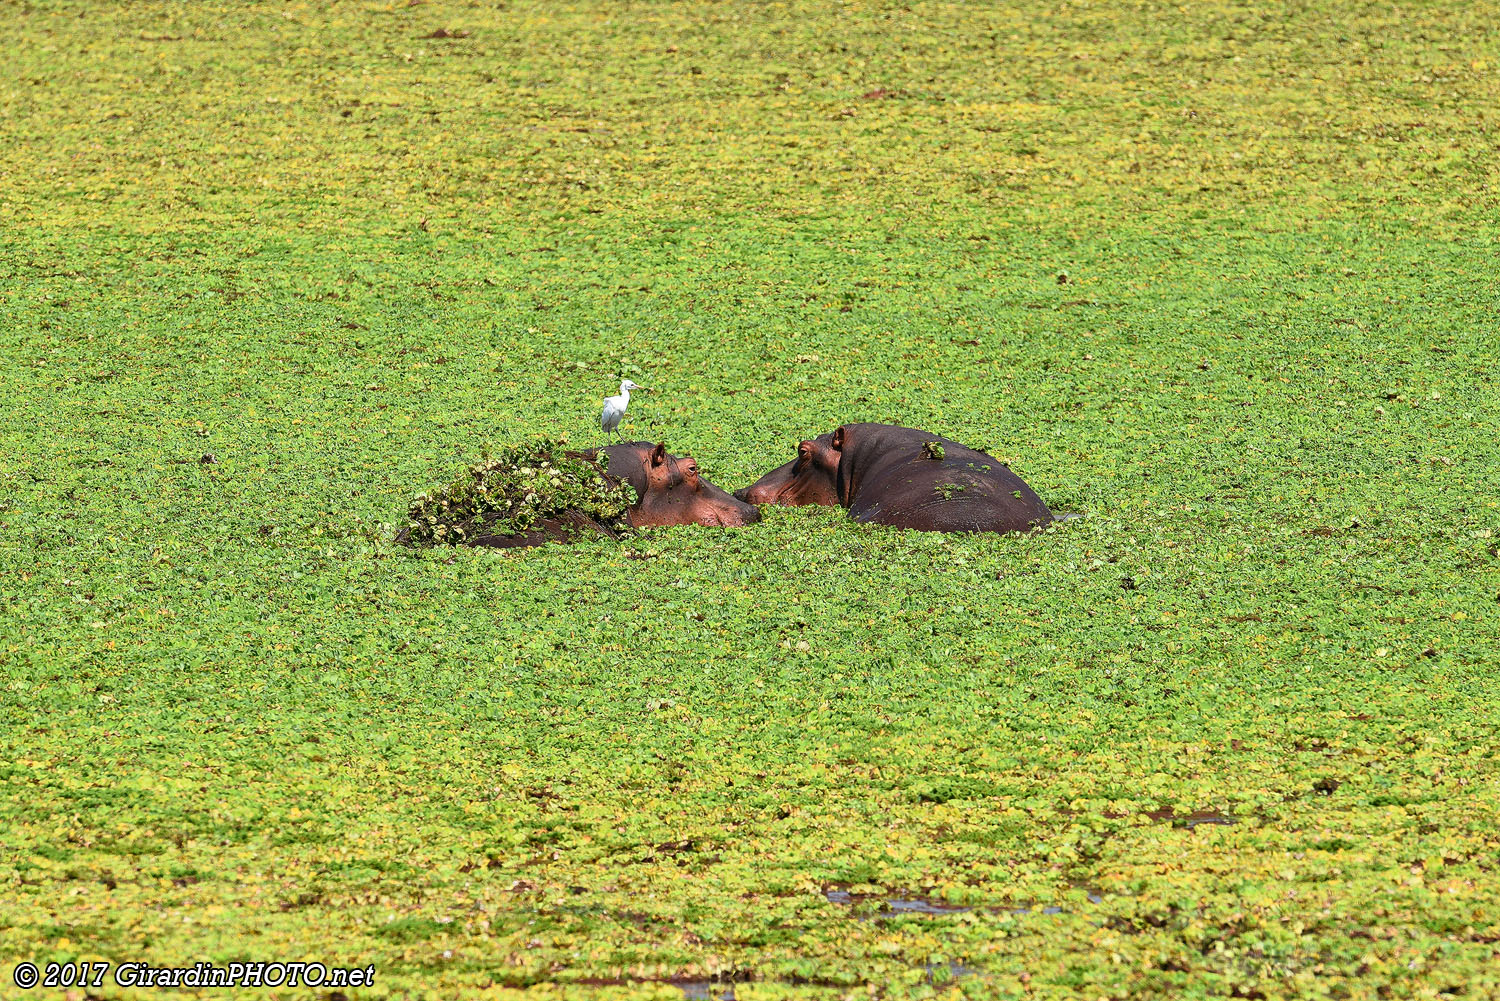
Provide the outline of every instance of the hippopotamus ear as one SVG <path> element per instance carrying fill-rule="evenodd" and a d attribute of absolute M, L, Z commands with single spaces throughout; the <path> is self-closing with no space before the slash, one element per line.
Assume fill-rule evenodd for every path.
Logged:
<path fill-rule="evenodd" d="M 844 426 L 839 426 L 833 433 L 831 445 L 835 451 L 842 451 L 846 440 L 846 432 Z"/>
<path fill-rule="evenodd" d="M 665 462 L 666 456 L 665 443 L 658 443 L 650 454 L 650 462 L 651 466 L 656 467 L 660 466 Z"/>

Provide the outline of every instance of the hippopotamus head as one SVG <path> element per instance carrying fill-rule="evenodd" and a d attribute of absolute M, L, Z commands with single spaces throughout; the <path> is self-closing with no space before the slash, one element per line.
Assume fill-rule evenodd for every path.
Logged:
<path fill-rule="evenodd" d="M 834 433 L 799 442 L 796 459 L 771 471 L 755 483 L 736 492 L 735 496 L 752 504 L 765 504 L 787 506 L 812 505 L 833 506 L 840 503 L 835 483 L 841 454 L 834 446 Z"/>
<path fill-rule="evenodd" d="M 646 442 L 633 442 L 604 447 L 600 451 L 608 457 L 607 473 L 630 483 L 637 495 L 637 501 L 627 512 L 627 521 L 636 528 L 695 524 L 729 527 L 746 526 L 760 519 L 758 508 L 735 498 L 700 475 L 696 461 L 690 455 L 674 456 L 666 452 L 665 445 Z"/>

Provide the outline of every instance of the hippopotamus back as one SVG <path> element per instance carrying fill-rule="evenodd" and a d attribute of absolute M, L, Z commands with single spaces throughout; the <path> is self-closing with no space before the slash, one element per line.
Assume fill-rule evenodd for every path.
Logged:
<path fill-rule="evenodd" d="M 834 434 L 834 446 L 840 454 L 836 480 L 839 501 L 855 520 L 921 530 L 953 532 L 1023 531 L 1053 521 L 1053 515 L 1041 498 L 1005 464 L 985 453 L 926 431 L 882 424 L 844 424 Z"/>

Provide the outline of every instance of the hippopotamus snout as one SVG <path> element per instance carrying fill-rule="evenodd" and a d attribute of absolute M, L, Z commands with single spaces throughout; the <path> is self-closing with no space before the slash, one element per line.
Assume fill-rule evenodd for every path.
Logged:
<path fill-rule="evenodd" d="M 744 527 L 755 524 L 761 520 L 761 514 L 758 508 L 753 505 L 745 504 L 737 504 L 734 508 L 704 512 L 701 523 L 721 527 Z"/>
<path fill-rule="evenodd" d="M 757 506 L 766 505 L 776 506 L 794 503 L 785 499 L 794 486 L 791 482 L 770 482 L 761 481 L 736 490 L 732 497 L 740 501 Z"/>
<path fill-rule="evenodd" d="M 759 484 L 753 484 L 742 488 L 733 493 L 733 498 L 741 502 L 754 505 L 776 504 L 778 491 L 776 489 Z"/>
<path fill-rule="evenodd" d="M 724 527 L 742 527 L 754 524 L 762 518 L 758 507 L 739 496 L 739 491 L 733 495 L 704 481 L 700 490 L 696 506 L 704 519 L 702 523 Z"/>

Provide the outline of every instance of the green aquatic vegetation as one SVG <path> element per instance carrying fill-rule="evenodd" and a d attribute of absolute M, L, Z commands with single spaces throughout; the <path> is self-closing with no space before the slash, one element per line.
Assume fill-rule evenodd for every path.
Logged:
<path fill-rule="evenodd" d="M 1494 108 L 1500 107 L 1500 38 L 1491 4 L 880 3 L 222 2 L 33 0 L 5 5 L 0 145 L 0 978 L 21 961 L 312 960 L 378 969 L 355 999 L 672 1000 L 717 979 L 756 999 L 1487 999 L 1499 996 L 1500 664 L 1500 284 Z M 850 422 L 889 421 L 978 445 L 1077 521 L 1017 537 L 935 536 L 855 523 L 831 509 L 770 509 L 753 529 L 679 528 L 500 555 L 475 547 L 395 547 L 365 531 L 494 442 L 599 443 L 599 403 L 625 376 L 658 390 L 632 401 L 625 431 L 695 456 L 725 488 L 752 482 L 809 437 Z"/>
<path fill-rule="evenodd" d="M 444 487 L 417 495 L 409 506 L 404 538 L 415 545 L 464 544 L 488 535 L 520 535 L 566 515 L 582 516 L 616 533 L 625 528 L 627 510 L 637 500 L 630 484 L 607 476 L 608 455 L 599 452 L 597 461 L 567 451 L 558 443 L 546 441 L 509 447 L 498 456 L 468 466 Z"/>

